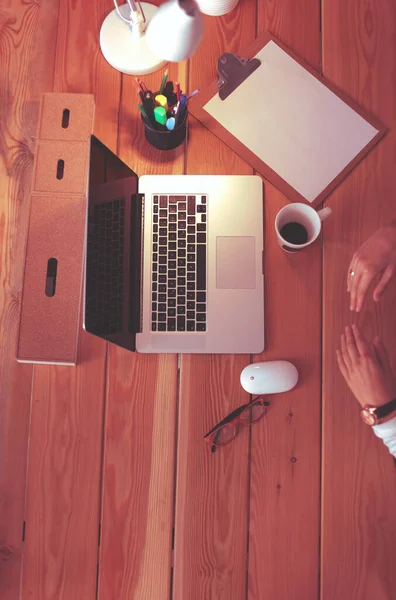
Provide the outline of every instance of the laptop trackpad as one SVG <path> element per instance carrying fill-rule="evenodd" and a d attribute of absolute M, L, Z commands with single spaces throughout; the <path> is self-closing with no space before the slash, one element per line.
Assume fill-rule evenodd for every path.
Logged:
<path fill-rule="evenodd" d="M 254 289 L 256 286 L 255 269 L 255 237 L 241 236 L 225 236 L 216 238 L 216 287 L 222 289 Z"/>

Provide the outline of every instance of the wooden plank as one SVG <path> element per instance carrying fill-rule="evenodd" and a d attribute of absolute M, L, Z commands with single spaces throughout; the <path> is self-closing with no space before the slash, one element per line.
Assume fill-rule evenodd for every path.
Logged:
<path fill-rule="evenodd" d="M 290 255 L 281 251 L 277 244 L 274 228 L 275 215 L 288 200 L 273 187 L 266 183 L 265 220 L 265 302 L 266 348 L 262 356 L 254 357 L 254 361 L 288 360 L 295 364 L 299 372 L 300 380 L 296 389 L 289 393 L 270 397 L 271 405 L 264 421 L 251 428 L 251 461 L 248 598 L 258 600 L 268 599 L 287 600 L 317 597 L 319 581 L 319 548 L 318 544 L 320 513 L 320 402 L 321 372 L 320 356 L 321 294 L 321 246 L 319 241 L 298 255 Z M 292 1 L 284 0 L 273 3 L 259 3 L 259 31 L 267 29 L 317 69 L 320 63 L 319 1 L 306 0 L 298 5 Z"/>
<path fill-rule="evenodd" d="M 38 111 L 38 100 L 41 92 L 52 86 L 58 7 L 47 1 L 37 4 L 23 4 L 13 0 L 0 10 L 0 78 L 1 82 L 0 103 L 0 270 L 1 274 L 0 297 L 0 513 L 0 594 L 2 600 L 14 600 L 19 597 L 23 546 L 22 537 L 23 529 L 32 370 L 31 366 L 18 364 L 15 359 L 21 289 L 28 214 L 30 201 L 30 186 L 32 170 L 32 140 L 35 134 Z"/>
<path fill-rule="evenodd" d="M 240 600 L 246 595 L 248 476 L 248 428 L 243 428 L 231 445 L 212 453 L 202 437 L 212 426 L 234 409 L 247 401 L 248 397 L 239 385 L 239 374 L 249 361 L 249 356 L 213 355 L 200 356 L 182 355 L 181 361 L 176 494 L 174 581 L 174 599 L 216 599 Z M 190 62 L 189 89 L 203 88 L 212 82 L 215 75 L 218 56 L 226 50 L 237 52 L 255 36 L 255 3 L 243 2 L 236 10 L 221 18 L 206 18 L 204 38 L 196 54 Z M 187 156 L 188 173 L 221 174 L 252 174 L 252 169 L 209 131 L 191 118 Z"/>
<path fill-rule="evenodd" d="M 323 463 L 322 573 L 321 596 L 325 600 L 350 598 L 388 600 L 395 597 L 396 575 L 393 562 L 396 516 L 394 509 L 396 486 L 393 461 L 385 447 L 360 420 L 357 402 L 349 391 L 337 367 L 335 353 L 344 326 L 358 319 L 368 337 L 378 334 L 382 336 L 395 366 L 395 346 L 396 322 L 395 314 L 396 288 L 394 281 L 379 306 L 370 298 L 366 301 L 363 312 L 357 317 L 350 314 L 346 284 L 347 268 L 354 252 L 378 226 L 395 214 L 396 179 L 394 166 L 396 161 L 395 124 L 396 84 L 391 75 L 394 63 L 394 40 L 396 32 L 396 5 L 391 1 L 366 3 L 350 0 L 347 4 L 331 0 L 323 3 L 323 74 L 349 94 L 366 109 L 382 120 L 390 132 L 329 199 L 334 214 L 326 226 L 328 242 L 324 252 L 324 357 Z"/>
<path fill-rule="evenodd" d="M 83 598 L 89 600 L 96 597 L 101 474 L 105 380 L 106 344 L 101 340 L 81 332 L 78 367 L 35 367 L 32 396 L 31 438 L 29 455 L 28 486 L 26 505 L 26 535 L 23 577 L 23 597 L 42 599 L 67 600 L 71 598 Z M 85 4 L 76 4 L 71 0 L 61 0 L 60 7 L 55 72 L 55 91 L 94 93 L 96 101 L 95 134 L 110 147 L 116 148 L 118 107 L 120 88 L 120 75 L 111 69 L 101 57 L 98 41 L 98 30 L 106 10 L 101 2 L 93 8 Z"/>
<path fill-rule="evenodd" d="M 99 580 L 99 598 L 112 600 L 149 598 L 153 600 L 169 599 L 170 589 L 174 491 L 174 470 L 177 376 L 177 356 L 137 355 L 111 345 L 108 372 L 109 382 L 106 420 L 102 528 Z"/>
<path fill-rule="evenodd" d="M 163 600 L 170 598 L 173 517 L 174 509 L 174 472 L 176 433 L 176 411 L 178 372 L 176 355 L 141 355 L 110 345 L 109 351 L 107 408 L 106 412 L 102 526 L 99 580 L 99 598 L 106 600 L 140 599 Z M 132 77 L 123 77 L 120 117 L 120 141 L 118 151 L 120 158 L 138 174 L 184 173 L 184 145 L 172 151 L 159 151 L 150 146 L 144 137 L 144 130 L 137 107 L 139 100 Z M 185 64 L 169 65 L 169 81 L 179 81 L 185 90 Z M 142 78 L 150 90 L 157 91 L 164 70 Z"/>

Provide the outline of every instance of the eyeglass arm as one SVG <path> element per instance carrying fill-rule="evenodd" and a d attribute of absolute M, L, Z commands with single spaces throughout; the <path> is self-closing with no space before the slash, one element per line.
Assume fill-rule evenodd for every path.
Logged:
<path fill-rule="evenodd" d="M 239 407 L 232 412 L 226 417 L 215 425 L 204 437 L 206 438 L 207 437 L 217 429 L 224 425 L 233 420 L 248 406 L 249 406 L 249 403 Z"/>
<path fill-rule="evenodd" d="M 222 420 L 213 427 L 209 432 L 205 434 L 204 438 L 207 438 L 211 434 L 217 429 L 226 424 L 232 421 L 247 408 L 253 404 L 253 403 L 262 398 L 262 396 L 257 396 L 251 400 L 251 402 L 245 404 L 239 407 L 232 412 L 228 415 Z M 265 407 L 271 404 L 267 401 L 262 401 Z"/>

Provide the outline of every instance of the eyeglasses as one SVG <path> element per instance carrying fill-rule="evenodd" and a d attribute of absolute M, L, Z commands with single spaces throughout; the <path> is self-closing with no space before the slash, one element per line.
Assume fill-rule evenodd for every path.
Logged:
<path fill-rule="evenodd" d="M 259 421 L 267 412 L 267 407 L 271 404 L 263 399 L 262 395 L 255 398 L 250 402 L 237 408 L 221 421 L 204 436 L 205 441 L 212 445 L 212 452 L 215 452 L 216 447 L 224 446 L 232 441 L 236 435 L 237 430 L 236 423 L 240 422 L 245 425 L 250 425 Z"/>

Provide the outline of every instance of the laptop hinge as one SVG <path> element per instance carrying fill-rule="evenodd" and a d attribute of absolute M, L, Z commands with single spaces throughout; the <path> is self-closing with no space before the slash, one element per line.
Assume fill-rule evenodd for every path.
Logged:
<path fill-rule="evenodd" d="M 142 284 L 143 270 L 143 226 L 142 228 L 143 218 L 144 194 L 137 193 L 131 196 L 131 242 L 130 249 L 131 253 L 130 260 L 130 316 L 129 331 L 135 333 L 142 332 L 142 302 L 143 288 Z"/>

